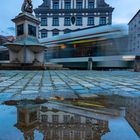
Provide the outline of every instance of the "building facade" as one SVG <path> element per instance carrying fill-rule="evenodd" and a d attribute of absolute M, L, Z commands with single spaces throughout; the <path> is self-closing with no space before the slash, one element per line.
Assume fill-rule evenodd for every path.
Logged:
<path fill-rule="evenodd" d="M 107 25 L 112 23 L 112 16 L 113 8 L 108 5 L 104 0 L 44 0 L 43 4 L 41 5 L 36 9 L 34 11 L 36 15 L 40 20 L 41 21 L 40 28 L 40 35 L 38 35 L 42 38 L 54 36 L 63 34 L 71 32 L 78 29 L 92 27 L 94 26 Z"/>
<path fill-rule="evenodd" d="M 17 122 L 15 125 L 23 134 L 25 140 L 31 140 L 35 139 L 35 131 L 38 131 L 43 136 L 43 140 L 100 140 L 103 135 L 109 133 L 108 122 L 107 120 L 102 120 L 91 117 L 82 116 L 78 114 L 74 114 L 69 112 L 63 111 L 65 112 L 55 109 L 50 109 L 47 107 L 36 105 L 31 105 L 29 104 L 25 106 L 17 106 Z"/>
<path fill-rule="evenodd" d="M 128 122 L 139 137 L 140 137 L 140 107 L 139 109 L 140 103 L 140 97 L 128 97 L 116 96 L 113 98 L 111 97 L 107 100 L 109 101 L 113 104 L 114 104 L 121 107 L 125 107 L 125 118 Z"/>
<path fill-rule="evenodd" d="M 140 52 L 140 9 L 136 14 L 131 20 L 128 25 L 129 25 L 129 52 L 135 54 L 139 54 Z"/>
<path fill-rule="evenodd" d="M 4 36 L 0 35 L 0 61 L 3 62 L 9 60 L 9 52 L 7 48 L 2 45 L 7 42 L 11 42 L 14 41 L 15 38 L 12 36 Z"/>

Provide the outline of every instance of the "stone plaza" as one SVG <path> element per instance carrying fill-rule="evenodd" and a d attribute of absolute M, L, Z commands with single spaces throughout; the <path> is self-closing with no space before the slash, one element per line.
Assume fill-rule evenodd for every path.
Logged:
<path fill-rule="evenodd" d="M 139 73 L 137 73 L 129 71 L 82 71 L 74 70 L 76 71 L 66 70 L 57 70 L 51 71 L 0 71 L 0 102 L 1 102 L 9 100 L 22 100 L 24 99 L 33 100 L 37 98 L 48 99 L 48 100 L 54 97 L 59 97 L 67 99 L 73 99 L 81 97 L 92 97 L 100 95 L 115 95 L 126 96 L 135 97 L 140 96 L 140 84 L 139 80 L 140 76 Z"/>

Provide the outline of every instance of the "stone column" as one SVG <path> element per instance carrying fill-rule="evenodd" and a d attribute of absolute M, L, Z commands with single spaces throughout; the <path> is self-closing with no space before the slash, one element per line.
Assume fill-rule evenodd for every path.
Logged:
<path fill-rule="evenodd" d="M 94 4 L 94 8 L 97 8 L 97 0 L 95 0 Z"/>

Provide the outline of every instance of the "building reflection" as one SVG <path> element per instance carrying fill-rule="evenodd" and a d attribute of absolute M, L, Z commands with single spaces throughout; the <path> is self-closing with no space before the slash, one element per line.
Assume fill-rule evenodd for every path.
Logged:
<path fill-rule="evenodd" d="M 140 138 L 140 98 L 128 98 L 126 102 L 127 109 L 126 110 L 126 118 L 129 123 L 131 126 L 135 131 L 138 135 Z"/>
<path fill-rule="evenodd" d="M 37 127 L 38 127 L 39 123 L 39 113 L 40 107 L 35 105 L 21 105 L 17 107 L 17 124 L 15 126 L 22 132 L 24 136 L 24 140 L 34 140 L 34 132 Z"/>
<path fill-rule="evenodd" d="M 111 100 L 111 104 L 112 102 L 114 106 L 115 104 L 115 108 L 116 106 L 119 107 L 117 106 L 121 107 L 125 107 L 125 118 L 131 126 L 135 132 L 136 132 L 139 137 L 140 137 L 140 97 L 126 97 L 117 96 L 113 97 L 112 99 L 112 97 L 108 99 L 109 103 Z"/>
<path fill-rule="evenodd" d="M 43 140 L 96 140 L 100 140 L 102 136 L 108 132 L 109 132 L 108 123 L 108 121 L 98 120 L 93 118 L 81 116 L 77 114 L 73 114 L 68 112 L 69 111 L 65 112 L 58 110 L 54 109 L 50 109 L 46 107 L 33 105 L 25 105 L 21 106 L 17 106 L 17 123 L 15 126 L 23 133 L 24 137 L 25 140 L 34 140 L 34 131 L 37 130 L 43 135 Z"/>

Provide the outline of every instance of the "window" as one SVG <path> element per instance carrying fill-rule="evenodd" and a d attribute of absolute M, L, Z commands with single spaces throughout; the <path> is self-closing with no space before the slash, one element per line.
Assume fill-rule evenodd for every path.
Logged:
<path fill-rule="evenodd" d="M 17 36 L 23 35 L 24 33 L 24 24 L 20 24 L 22 25 L 18 25 L 17 28 Z"/>
<path fill-rule="evenodd" d="M 105 25 L 106 23 L 106 17 L 100 17 L 100 25 Z"/>
<path fill-rule="evenodd" d="M 69 29 L 65 29 L 64 32 L 64 34 L 69 33 L 72 31 Z"/>
<path fill-rule="evenodd" d="M 64 26 L 70 26 L 71 24 L 71 22 L 70 17 L 65 17 L 64 22 Z"/>
<path fill-rule="evenodd" d="M 88 17 L 88 25 L 94 25 L 94 17 Z"/>
<path fill-rule="evenodd" d="M 75 115 L 74 118 L 74 122 L 76 123 L 80 123 L 81 121 L 81 117 L 79 115 Z"/>
<path fill-rule="evenodd" d="M 82 2 L 81 1 L 77 1 L 76 4 L 76 8 L 78 9 L 82 9 Z"/>
<path fill-rule="evenodd" d="M 70 123 L 70 115 L 65 115 L 63 116 L 64 120 L 64 123 Z"/>
<path fill-rule="evenodd" d="M 59 0 L 58 2 L 54 1 L 53 4 L 53 9 L 59 9 Z"/>
<path fill-rule="evenodd" d="M 49 35 L 48 34 L 47 32 L 41 32 L 41 38 L 45 38 Z"/>
<path fill-rule="evenodd" d="M 48 120 L 48 116 L 46 115 L 42 115 L 41 118 L 42 123 L 43 122 L 47 122 Z"/>
<path fill-rule="evenodd" d="M 41 18 L 41 26 L 47 26 L 47 18 Z"/>
<path fill-rule="evenodd" d="M 31 25 L 28 25 L 28 33 L 31 37 L 32 36 L 36 37 L 36 27 Z"/>
<path fill-rule="evenodd" d="M 32 111 L 29 115 L 29 122 L 31 123 L 35 121 L 37 121 L 37 112 L 35 110 L 33 113 Z"/>
<path fill-rule="evenodd" d="M 59 18 L 58 17 L 54 17 L 53 20 L 53 26 L 59 26 Z"/>
<path fill-rule="evenodd" d="M 53 20 L 53 26 L 59 26 L 59 18 L 58 17 L 54 17 Z"/>
<path fill-rule="evenodd" d="M 76 20 L 76 26 L 82 26 L 82 17 L 77 17 Z"/>
<path fill-rule="evenodd" d="M 58 123 L 59 119 L 59 116 L 57 115 L 52 115 L 52 120 L 54 123 Z"/>
<path fill-rule="evenodd" d="M 65 5 L 65 9 L 71 9 L 71 2 L 67 2 L 66 0 Z"/>
<path fill-rule="evenodd" d="M 57 30 L 53 30 L 52 35 L 54 36 L 59 35 L 59 31 Z"/>
<path fill-rule="evenodd" d="M 89 1 L 88 3 L 88 7 L 89 9 L 93 9 L 94 7 L 94 2 L 93 1 Z"/>

